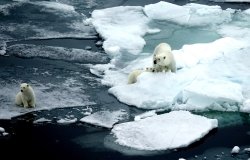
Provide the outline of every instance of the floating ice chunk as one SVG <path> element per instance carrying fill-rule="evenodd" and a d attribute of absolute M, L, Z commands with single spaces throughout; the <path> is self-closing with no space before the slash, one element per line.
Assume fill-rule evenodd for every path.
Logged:
<path fill-rule="evenodd" d="M 179 158 L 179 160 L 185 160 L 187 159 L 182 158 Z"/>
<path fill-rule="evenodd" d="M 127 113 L 123 110 L 119 110 L 115 111 L 99 111 L 92 114 L 81 119 L 79 120 L 82 122 L 88 123 L 91 124 L 102 127 L 108 128 L 112 128 L 114 124 L 125 118 L 127 115 Z"/>
<path fill-rule="evenodd" d="M 250 148 L 245 148 L 244 151 L 249 152 L 250 152 Z"/>
<path fill-rule="evenodd" d="M 152 111 L 148 111 L 139 115 L 136 115 L 134 118 L 135 122 L 136 121 L 150 117 L 158 115 L 156 114 L 156 110 L 150 110 Z"/>
<path fill-rule="evenodd" d="M 71 124 L 77 122 L 77 118 L 72 119 L 64 118 L 65 119 L 61 119 L 57 121 L 57 123 L 62 124 Z"/>
<path fill-rule="evenodd" d="M 2 135 L 5 136 L 9 135 L 9 133 L 5 132 L 3 132 Z"/>
<path fill-rule="evenodd" d="M 234 146 L 232 150 L 231 151 L 232 154 L 238 154 L 240 152 L 240 148 L 238 146 Z"/>
<path fill-rule="evenodd" d="M 194 81 L 184 89 L 182 94 L 183 96 L 183 102 L 184 102 L 188 105 L 192 106 L 196 106 L 196 110 L 204 110 L 209 107 L 214 107 L 216 106 L 215 110 L 231 111 L 235 111 L 239 109 L 238 108 L 230 107 L 235 105 L 238 106 L 242 103 L 243 100 L 242 89 L 241 85 L 229 81 L 225 81 L 213 79 L 205 79 L 203 80 L 198 80 Z M 218 107 L 221 106 L 220 108 Z"/>
<path fill-rule="evenodd" d="M 151 117 L 137 121 L 130 122 L 118 124 L 113 127 L 112 132 L 116 140 L 115 142 L 121 145 L 141 150 L 164 150 L 185 147 L 199 140 L 207 134 L 214 128 L 218 127 L 218 121 L 215 119 L 208 119 L 208 118 L 192 114 L 187 111 L 175 111 L 168 113 Z"/>
<path fill-rule="evenodd" d="M 222 10 L 220 6 L 210 6 L 192 3 L 182 6 L 177 5 L 170 3 L 161 1 L 155 4 L 145 5 L 144 10 L 147 16 L 152 19 L 160 20 L 164 20 L 174 22 L 182 25 L 201 26 L 202 26 L 227 22 L 231 21 L 231 16 L 232 10 Z"/>
<path fill-rule="evenodd" d="M 32 123 L 38 123 L 51 122 L 51 120 L 44 118 L 40 118 L 36 120 Z"/>
<path fill-rule="evenodd" d="M 153 28 L 155 29 L 148 29 L 147 32 L 149 34 L 154 34 L 160 32 L 161 30 L 157 28 Z"/>
<path fill-rule="evenodd" d="M 0 133 L 6 132 L 4 131 L 6 130 L 2 127 L 0 127 Z"/>
<path fill-rule="evenodd" d="M 99 10 L 94 10 L 92 13 L 92 23 L 97 31 L 105 40 L 103 44 L 103 47 L 106 52 L 111 55 L 114 56 L 123 52 L 127 52 L 132 54 L 136 54 L 140 53 L 142 49 L 145 44 L 145 40 L 142 38 L 146 33 L 148 29 L 147 22 L 148 24 L 149 20 L 144 14 L 143 11 L 143 7 L 135 6 L 120 6 L 118 7 L 110 8 Z"/>

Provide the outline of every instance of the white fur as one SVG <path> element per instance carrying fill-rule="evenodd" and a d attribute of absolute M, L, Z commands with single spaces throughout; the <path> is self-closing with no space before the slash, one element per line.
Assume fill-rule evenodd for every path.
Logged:
<path fill-rule="evenodd" d="M 128 77 L 128 84 L 132 84 L 137 82 L 137 77 L 143 72 L 145 71 L 143 70 L 135 70 L 131 72 Z"/>
<path fill-rule="evenodd" d="M 166 43 L 159 43 L 161 44 L 157 45 L 154 51 L 153 58 L 153 67 L 156 71 L 157 72 L 166 72 L 170 71 L 172 72 L 176 72 L 176 63 L 173 55 L 171 49 L 170 45 Z"/>
<path fill-rule="evenodd" d="M 144 70 L 145 69 L 140 69 L 134 70 L 129 74 L 128 79 L 128 84 L 132 84 L 137 82 L 137 78 L 141 73 L 146 72 L 155 72 L 155 69 L 153 68 L 149 68 L 151 67 L 147 68 Z"/>
<path fill-rule="evenodd" d="M 20 91 L 16 96 L 16 97 L 15 101 L 16 105 L 22 106 L 26 108 L 31 107 L 35 107 L 36 101 L 35 95 L 33 90 L 31 86 L 26 83 L 22 83 L 20 86 Z"/>

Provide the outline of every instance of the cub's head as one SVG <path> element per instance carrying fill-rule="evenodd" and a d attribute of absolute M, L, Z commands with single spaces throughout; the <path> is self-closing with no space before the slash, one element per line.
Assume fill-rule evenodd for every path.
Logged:
<path fill-rule="evenodd" d="M 26 83 L 22 83 L 20 86 L 20 91 L 23 92 L 27 91 L 30 86 L 28 86 L 30 85 Z"/>
<path fill-rule="evenodd" d="M 167 66 L 171 63 L 171 59 L 168 55 L 164 54 L 157 54 L 159 55 L 155 55 L 153 59 L 154 66 L 155 65 L 163 66 Z"/>

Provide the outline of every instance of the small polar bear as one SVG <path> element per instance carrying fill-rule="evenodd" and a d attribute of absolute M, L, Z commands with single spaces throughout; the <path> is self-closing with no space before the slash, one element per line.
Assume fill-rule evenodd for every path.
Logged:
<path fill-rule="evenodd" d="M 32 88 L 29 84 L 25 83 L 22 83 L 20 86 L 20 91 L 16 96 L 16 97 L 15 101 L 16 105 L 22 106 L 26 108 L 31 107 L 35 107 L 36 100 L 34 92 Z"/>
<path fill-rule="evenodd" d="M 140 69 L 134 70 L 129 74 L 128 79 L 128 84 L 132 84 L 137 82 L 137 77 L 144 72 L 155 72 L 155 69 L 151 68 L 147 68 L 145 69 Z"/>
<path fill-rule="evenodd" d="M 153 56 L 153 69 L 155 69 L 157 73 L 158 72 L 166 72 L 170 71 L 172 72 L 176 72 L 176 63 L 173 55 L 171 49 L 170 45 L 166 43 L 159 43 L 161 44 L 157 45 L 154 51 Z"/>

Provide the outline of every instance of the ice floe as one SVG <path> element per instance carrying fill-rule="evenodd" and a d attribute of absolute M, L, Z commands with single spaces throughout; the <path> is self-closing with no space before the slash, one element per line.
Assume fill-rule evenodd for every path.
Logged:
<path fill-rule="evenodd" d="M 96 10 L 92 15 L 92 21 L 97 31 L 104 39 L 104 43 L 108 41 L 111 44 L 118 43 L 110 47 L 119 52 L 120 57 L 112 57 L 110 64 L 91 66 L 91 72 L 102 76 L 102 83 L 111 87 L 108 91 L 118 98 L 121 102 L 141 108 L 148 109 L 157 109 L 161 108 L 173 110 L 180 110 L 178 109 L 204 111 L 208 110 L 227 111 L 236 111 L 249 112 L 250 89 L 248 80 L 250 76 L 248 71 L 250 67 L 249 62 L 250 58 L 248 51 L 250 47 L 249 42 L 250 40 L 249 27 L 248 23 L 250 20 L 247 16 L 250 11 L 237 11 L 230 9 L 222 10 L 220 6 L 209 6 L 191 3 L 181 6 L 162 1 L 158 3 L 147 5 L 141 8 L 137 8 L 137 12 L 141 17 L 145 16 L 145 21 L 134 22 L 132 26 L 130 22 L 124 23 L 127 19 L 125 15 L 131 18 L 130 14 L 134 12 L 135 8 L 128 6 L 110 8 L 103 10 Z M 139 69 L 152 66 L 152 53 L 142 53 L 142 51 L 137 52 L 133 57 L 127 53 L 133 50 L 119 50 L 124 43 L 111 38 L 124 34 L 115 34 L 117 30 L 122 32 L 126 27 L 141 28 L 143 31 L 133 30 L 136 35 L 143 39 L 145 34 L 150 33 L 149 31 L 151 26 L 156 27 L 154 20 L 159 20 L 165 23 L 173 22 L 180 26 L 202 28 L 206 27 L 222 36 L 212 42 L 208 43 L 184 44 L 182 48 L 177 50 L 173 48 L 173 52 L 178 69 L 176 74 L 168 73 L 152 73 L 146 72 L 141 74 L 138 78 L 137 83 L 130 85 L 126 84 L 128 74 L 135 69 Z M 171 44 L 171 37 L 165 37 L 159 34 L 160 37 L 153 37 L 161 39 L 167 38 Z M 120 15 L 116 17 L 107 17 L 109 14 Z M 142 9 L 146 15 L 140 15 Z M 129 42 L 130 46 L 133 47 L 134 42 Z M 117 22 L 118 18 L 123 20 Z M 104 50 L 109 54 L 108 50 Z M 179 16 L 179 19 L 174 16 Z M 152 52 L 155 49 L 151 48 Z"/>
<path fill-rule="evenodd" d="M 98 126 L 108 128 L 112 128 L 114 124 L 126 118 L 127 117 L 127 113 L 123 110 L 118 110 L 116 111 L 99 111 L 92 114 L 81 119 L 79 120 L 82 122 L 87 123 Z"/>
<path fill-rule="evenodd" d="M 116 138 L 115 142 L 123 146 L 129 147 L 140 150 L 148 150 L 152 151 L 155 150 L 165 150 L 186 147 L 194 142 L 198 141 L 206 135 L 213 129 L 218 127 L 218 121 L 215 119 L 210 119 L 200 116 L 192 114 L 187 111 L 172 111 L 172 112 L 164 114 L 151 117 L 137 121 L 122 123 L 115 125 L 112 131 L 113 136 Z"/>
<path fill-rule="evenodd" d="M 118 6 L 120 7 L 109 8 L 100 10 L 96 10 L 92 12 L 92 22 L 94 26 L 97 31 L 105 40 L 103 44 L 103 48 L 109 55 L 114 56 L 118 55 L 122 52 L 128 52 L 132 54 L 136 54 L 140 53 L 143 47 L 146 43 L 142 37 L 146 34 L 149 27 L 148 26 L 149 19 L 144 15 L 143 11 L 143 7 L 135 6 Z"/>
<path fill-rule="evenodd" d="M 7 84 L 5 83 L 0 83 L 0 87 L 2 88 L 2 92 L 0 92 L 0 100 L 1 104 L 0 113 L 0 119 L 7 119 L 33 111 L 42 110 L 48 110 L 56 108 L 70 107 L 79 106 L 86 106 L 96 104 L 90 101 L 88 96 L 84 92 L 82 84 L 76 80 L 72 78 L 67 78 L 60 82 L 60 86 L 56 84 L 50 83 L 44 84 L 40 82 L 33 80 L 31 84 L 33 88 L 37 98 L 37 103 L 35 108 L 30 108 L 28 109 L 21 107 L 16 106 L 14 102 L 15 100 L 15 96 L 19 90 L 19 81 Z M 48 78 L 53 75 L 46 74 L 45 77 Z M 39 71 L 36 71 L 36 74 L 40 74 Z M 60 81 L 60 77 L 56 80 Z"/>

